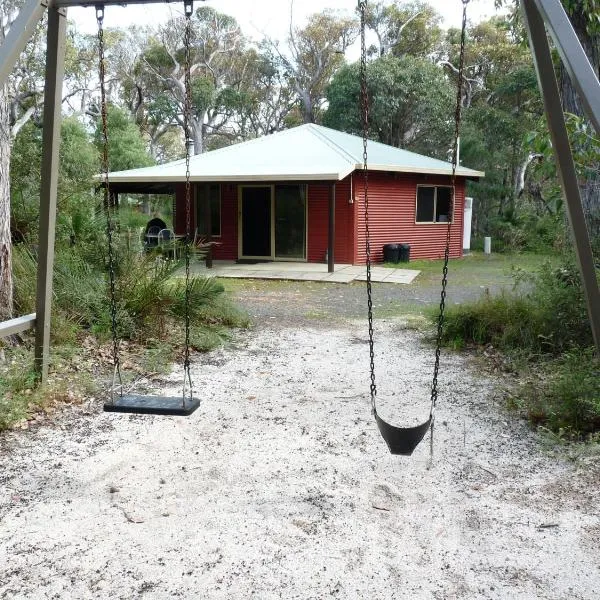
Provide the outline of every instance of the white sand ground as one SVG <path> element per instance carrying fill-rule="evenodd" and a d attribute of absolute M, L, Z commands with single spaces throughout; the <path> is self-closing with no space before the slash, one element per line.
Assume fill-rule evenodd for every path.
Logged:
<path fill-rule="evenodd" d="M 364 324 L 334 329 L 263 328 L 239 334 L 234 345 L 199 358 L 194 368 L 196 384 L 204 403 L 190 419 L 100 414 L 98 400 L 64 412 L 52 424 L 2 436 L 0 456 L 0 598 L 299 599 L 596 599 L 600 597 L 600 497 L 597 465 L 591 457 L 568 461 L 547 450 L 537 437 L 494 401 L 495 387 L 501 383 L 480 372 L 465 356 L 444 357 L 433 466 L 427 471 L 428 443 L 423 443 L 412 458 L 389 456 L 369 412 Z M 415 334 L 389 322 L 380 325 L 377 353 L 382 414 L 411 401 L 420 407 L 412 415 L 426 416 L 432 353 Z M 175 371 L 163 387 L 175 393 L 181 374 Z"/>

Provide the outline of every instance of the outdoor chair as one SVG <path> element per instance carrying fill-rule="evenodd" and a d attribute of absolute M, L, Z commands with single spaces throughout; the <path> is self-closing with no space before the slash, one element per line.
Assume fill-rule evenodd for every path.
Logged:
<path fill-rule="evenodd" d="M 177 248 L 176 239 L 173 231 L 169 229 L 161 229 L 158 234 L 158 245 L 161 252 L 164 257 L 176 259 L 177 257 Z"/>
<path fill-rule="evenodd" d="M 161 229 L 157 226 L 152 226 L 147 229 L 144 235 L 144 239 L 143 244 L 144 250 L 147 252 L 157 249 L 159 244 L 159 236 Z"/>

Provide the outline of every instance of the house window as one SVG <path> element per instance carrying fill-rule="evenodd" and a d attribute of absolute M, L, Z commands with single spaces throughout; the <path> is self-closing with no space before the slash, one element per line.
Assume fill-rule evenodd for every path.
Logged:
<path fill-rule="evenodd" d="M 419 185 L 417 188 L 416 213 L 416 223 L 438 223 L 447 222 L 451 216 L 450 212 L 452 197 L 452 188 L 449 186 L 423 186 Z"/>
<path fill-rule="evenodd" d="M 207 235 L 206 218 L 206 191 L 209 190 L 210 208 L 211 214 L 210 218 L 211 226 L 211 236 L 217 237 L 221 236 L 221 188 L 219 184 L 212 184 L 208 185 L 199 184 L 196 189 L 196 227 L 199 235 Z"/>

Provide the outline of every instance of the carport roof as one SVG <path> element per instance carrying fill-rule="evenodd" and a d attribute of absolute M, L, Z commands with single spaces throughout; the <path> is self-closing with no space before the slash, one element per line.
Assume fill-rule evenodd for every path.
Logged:
<path fill-rule="evenodd" d="M 190 159 L 190 180 L 195 182 L 210 181 L 313 181 L 317 180 L 332 181 L 342 180 L 355 170 L 362 168 L 362 141 L 360 137 L 313 124 L 307 124 L 270 135 L 194 156 Z M 444 175 L 450 175 L 453 170 L 450 163 L 369 140 L 368 146 L 369 160 L 369 170 Z M 184 182 L 186 173 L 185 159 L 155 166 L 110 173 L 109 182 L 116 184 Z M 456 175 L 476 179 L 485 176 L 482 172 L 458 166 Z"/>

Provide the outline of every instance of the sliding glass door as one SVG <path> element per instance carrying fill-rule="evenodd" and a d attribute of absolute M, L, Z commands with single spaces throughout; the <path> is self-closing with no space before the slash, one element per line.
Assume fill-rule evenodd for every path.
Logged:
<path fill-rule="evenodd" d="M 275 257 L 282 259 L 304 259 L 306 252 L 306 194 L 304 185 L 276 185 L 274 194 L 275 210 Z"/>
<path fill-rule="evenodd" d="M 296 260 L 301 261 L 306 259 L 306 186 L 295 184 L 250 185 L 240 187 L 239 198 L 240 207 L 239 242 L 239 257 L 243 259 L 286 260 Z"/>

